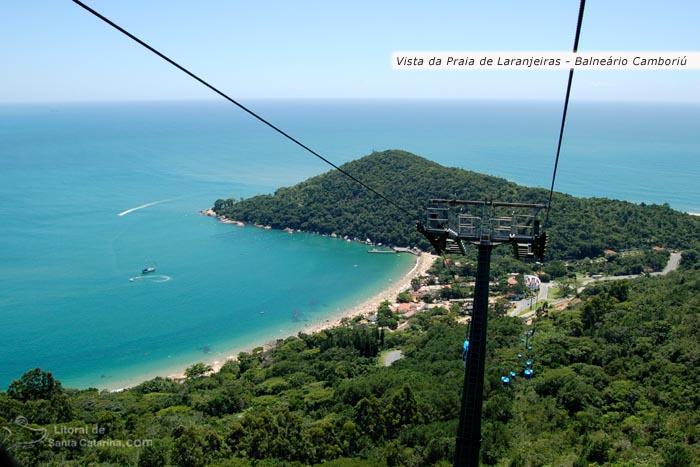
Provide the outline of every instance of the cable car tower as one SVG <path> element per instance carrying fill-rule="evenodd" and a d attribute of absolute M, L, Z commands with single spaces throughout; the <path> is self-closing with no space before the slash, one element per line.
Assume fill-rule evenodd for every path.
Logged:
<path fill-rule="evenodd" d="M 549 205 L 498 202 L 431 199 L 425 224 L 418 222 L 418 231 L 426 237 L 439 254 L 451 253 L 464 255 L 469 243 L 477 245 L 478 255 L 472 318 L 469 331 L 464 385 L 456 444 L 454 467 L 470 466 L 478 467 L 481 438 L 481 427 L 484 369 L 485 363 L 490 264 L 492 249 L 499 245 L 507 243 L 511 245 L 515 256 L 522 260 L 544 259 L 547 235 L 541 228 L 538 214 L 543 209 L 547 209 Z"/>
<path fill-rule="evenodd" d="M 490 261 L 493 248 L 504 243 L 511 244 L 515 257 L 525 260 L 535 259 L 544 260 L 547 236 L 537 216 L 542 209 L 546 210 L 544 225 L 547 225 L 554 189 L 574 71 L 571 67 L 569 74 L 548 204 L 528 204 L 485 201 L 468 201 L 440 199 L 431 199 L 428 207 L 426 223 L 419 222 L 417 226 L 419 232 L 427 238 L 439 254 L 451 253 L 464 254 L 469 243 L 477 245 L 478 255 L 472 318 L 468 333 L 469 343 L 465 342 L 466 364 L 462 402 L 456 444 L 454 467 L 479 467 L 479 455 L 481 440 L 481 425 L 489 285 Z M 573 52 L 577 53 L 586 0 L 581 0 L 573 48 Z"/>
<path fill-rule="evenodd" d="M 486 245 L 497 246 L 504 243 L 510 243 L 517 258 L 525 260 L 537 258 L 543 261 L 546 233 L 540 229 L 540 220 L 536 217 L 542 209 L 549 208 L 544 204 L 531 204 L 485 201 L 471 201 L 440 199 L 431 199 L 428 206 L 426 224 L 418 223 L 418 229 L 429 241 L 439 254 L 448 253 L 466 255 L 466 244 Z"/>

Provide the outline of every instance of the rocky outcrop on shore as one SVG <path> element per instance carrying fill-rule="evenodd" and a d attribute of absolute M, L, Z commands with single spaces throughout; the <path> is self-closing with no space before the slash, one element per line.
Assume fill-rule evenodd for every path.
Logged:
<path fill-rule="evenodd" d="M 211 208 L 200 210 L 200 214 L 210 217 L 214 217 L 218 219 L 221 223 L 230 224 L 236 225 L 242 227 L 246 225 L 245 223 L 237 220 L 228 219 L 226 216 L 220 216 Z"/>
<path fill-rule="evenodd" d="M 281 230 L 289 234 L 298 233 L 307 233 L 316 235 L 320 235 L 332 238 L 341 239 L 351 242 L 351 241 L 363 243 L 369 246 L 385 246 L 381 243 L 375 243 L 368 238 L 365 241 L 356 237 L 352 238 L 346 235 L 344 236 L 334 233 L 328 234 L 322 234 L 318 232 L 304 232 L 298 229 L 293 229 L 288 227 Z M 244 222 L 236 220 L 230 219 L 223 215 L 218 215 L 213 208 L 200 210 L 200 214 L 210 217 L 216 217 L 221 223 L 228 224 L 232 224 L 241 227 L 247 226 Z M 418 256 L 422 253 L 420 249 L 415 247 L 412 248 L 406 247 L 387 246 L 385 247 L 393 249 L 394 252 L 399 253 L 409 253 Z M 273 229 L 270 225 L 254 224 L 250 224 L 255 227 L 267 230 Z"/>

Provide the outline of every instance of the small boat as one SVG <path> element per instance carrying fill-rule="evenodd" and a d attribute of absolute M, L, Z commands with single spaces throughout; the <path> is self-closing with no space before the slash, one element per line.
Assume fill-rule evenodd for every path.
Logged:
<path fill-rule="evenodd" d="M 147 267 L 142 270 L 142 274 L 146 274 L 151 273 L 156 271 L 156 268 L 154 267 Z"/>

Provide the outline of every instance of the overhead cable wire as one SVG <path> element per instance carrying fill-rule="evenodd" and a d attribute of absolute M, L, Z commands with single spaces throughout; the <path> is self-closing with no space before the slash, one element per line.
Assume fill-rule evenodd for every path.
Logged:
<path fill-rule="evenodd" d="M 548 223 L 557 171 L 560 155 L 566 119 L 570 95 L 574 72 L 574 68 L 570 68 L 564 105 L 557 148 L 555 162 L 553 172 L 551 185 L 544 226 L 546 228 Z M 577 52 L 584 12 L 585 6 L 585 0 L 581 0 L 580 5 L 576 30 L 573 51 L 575 53 Z"/>
<path fill-rule="evenodd" d="M 156 49 L 79 0 L 71 0 L 76 4 L 115 29 L 128 37 L 200 83 L 250 115 L 300 147 L 321 160 L 352 180 L 412 218 L 414 217 L 407 209 L 349 173 L 270 122 L 223 92 Z"/>

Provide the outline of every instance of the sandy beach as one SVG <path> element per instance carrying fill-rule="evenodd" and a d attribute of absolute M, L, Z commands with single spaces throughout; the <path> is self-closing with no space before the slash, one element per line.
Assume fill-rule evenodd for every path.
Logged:
<path fill-rule="evenodd" d="M 389 284 L 384 290 L 349 307 L 325 314 L 322 318 L 309 322 L 299 322 L 296 327 L 292 326 L 273 334 L 253 337 L 244 344 L 210 354 L 199 360 L 211 365 L 213 372 L 218 372 L 224 364 L 228 361 L 237 359 L 238 354 L 242 352 L 249 352 L 256 348 L 261 347 L 267 349 L 275 345 L 278 339 L 283 339 L 303 332 L 308 334 L 335 327 L 340 325 L 343 319 L 350 319 L 360 315 L 367 316 L 376 312 L 380 303 L 387 300 L 393 303 L 398 294 L 410 287 L 411 279 L 425 273 L 433 264 L 437 256 L 424 252 L 415 257 L 415 261 L 411 270 Z M 121 379 L 110 384 L 107 390 L 114 391 L 120 391 L 139 384 L 144 381 L 160 376 L 176 380 L 185 380 L 184 371 L 186 367 L 197 362 L 193 361 L 184 366 L 182 364 L 163 367 L 158 371 L 145 374 L 135 374 L 126 379 Z M 221 222 L 235 224 L 241 226 L 246 224 L 219 216 L 210 208 L 199 211 L 203 215 L 216 218 Z M 397 254 L 411 254 L 403 252 Z"/>
<path fill-rule="evenodd" d="M 413 268 L 407 273 L 396 283 L 391 285 L 386 289 L 372 297 L 343 312 L 338 317 L 306 327 L 303 332 L 307 333 L 311 333 L 340 325 L 342 320 L 346 318 L 353 318 L 360 315 L 368 315 L 376 312 L 380 303 L 387 300 L 393 303 L 398 295 L 411 286 L 411 279 L 424 273 L 432 266 L 437 256 L 427 253 L 423 253 L 416 257 L 416 262 Z"/>
<path fill-rule="evenodd" d="M 416 261 L 412 269 L 397 281 L 379 293 L 345 310 L 341 310 L 336 316 L 303 326 L 296 331 L 309 334 L 341 325 L 342 319 L 350 319 L 361 315 L 366 316 L 376 312 L 380 303 L 386 300 L 393 302 L 399 293 L 411 287 L 411 279 L 425 273 L 433 264 L 438 256 L 428 253 L 423 253 L 416 257 Z M 236 359 L 238 354 L 243 351 L 249 351 L 257 347 L 269 348 L 277 342 L 278 336 L 271 336 L 271 338 L 256 344 L 250 345 L 243 349 L 232 349 L 224 360 L 217 360 L 208 362 L 216 373 L 229 360 Z M 179 379 L 184 378 L 184 374 L 169 375 L 170 378 Z"/>
<path fill-rule="evenodd" d="M 235 360 L 240 352 L 249 352 L 258 347 L 269 348 L 276 344 L 276 341 L 296 334 L 300 332 L 312 333 L 338 326 L 344 318 L 350 319 L 360 315 L 366 316 L 374 313 L 382 301 L 386 300 L 393 302 L 398 294 L 410 287 L 411 279 L 425 273 L 433 264 L 437 256 L 427 253 L 416 256 L 412 269 L 378 293 L 366 299 L 343 310 L 339 310 L 330 317 L 326 316 L 314 322 L 299 323 L 299 327 L 295 329 L 290 329 L 284 333 L 251 339 L 247 344 L 222 351 L 201 360 L 213 367 L 213 372 L 218 372 L 225 363 L 230 360 Z M 183 366 L 163 368 L 158 372 L 133 376 L 126 380 L 122 380 L 118 383 L 114 382 L 106 389 L 115 392 L 137 385 L 144 381 L 160 376 L 178 380 L 185 379 Z M 197 363 L 193 360 L 190 364 Z"/>

